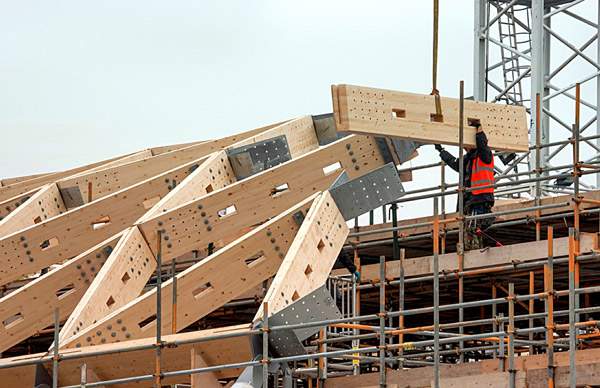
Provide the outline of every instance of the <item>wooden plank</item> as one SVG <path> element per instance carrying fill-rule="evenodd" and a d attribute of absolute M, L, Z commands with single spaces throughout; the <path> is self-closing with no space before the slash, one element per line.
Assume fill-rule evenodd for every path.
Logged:
<path fill-rule="evenodd" d="M 24 193 L 16 196 L 5 200 L 0 203 L 0 220 L 2 220 L 8 216 L 11 212 L 15 210 L 29 199 L 29 198 L 42 188 L 39 187 Z"/>
<path fill-rule="evenodd" d="M 111 162 L 107 163 L 101 165 L 72 175 L 67 178 L 74 178 L 80 176 L 84 176 L 91 173 L 98 171 L 131 163 L 137 161 L 143 160 L 153 156 L 152 151 L 145 149 L 129 155 L 122 157 Z"/>
<path fill-rule="evenodd" d="M 9 178 L 5 178 L 0 180 L 0 187 L 1 187 L 21 182 L 31 179 L 37 178 L 50 174 L 48 173 L 39 173 L 41 174 L 37 174 L 22 176 Z"/>
<path fill-rule="evenodd" d="M 297 158 L 211 193 L 145 221 L 139 226 L 155 254 L 157 230 L 164 230 L 163 235 L 171 240 L 163 248 L 163 259 L 167 261 L 193 250 L 202 248 L 210 242 L 218 243 L 222 240 L 237 237 L 253 225 L 263 222 L 316 192 L 327 189 L 344 168 L 350 178 L 357 177 L 383 165 L 383 161 L 373 138 L 352 135 L 339 140 Z M 288 184 L 286 191 L 276 192 L 276 188 Z"/>
<path fill-rule="evenodd" d="M 162 200 L 152 209 L 146 213 L 139 222 L 142 222 L 185 203 L 199 198 L 204 195 L 224 187 L 236 181 L 235 175 L 226 152 L 220 151 L 214 154 L 195 171 L 180 185 Z M 289 121 L 230 145 L 225 149 L 231 149 L 280 136 L 285 134 L 292 158 L 296 158 L 308 152 L 318 148 L 318 144 L 311 115 Z"/>
<path fill-rule="evenodd" d="M 430 116 L 436 112 L 434 96 L 348 85 L 333 85 L 332 90 L 333 104 L 337 130 L 363 134 L 396 137 L 431 143 L 458 145 L 459 99 L 442 97 L 443 122 L 436 122 Z M 499 150 L 526 152 L 529 146 L 528 139 L 528 123 L 524 107 L 511 105 L 495 104 L 469 100 L 464 100 L 464 145 L 475 147 L 475 129 L 473 125 L 476 121 L 480 123 L 487 136 L 491 148 Z"/>
<path fill-rule="evenodd" d="M 0 353 L 53 324 L 54 309 L 58 307 L 61 320 L 66 319 L 91 283 L 107 258 L 111 247 L 114 247 L 121 235 L 119 234 L 104 241 L 22 287 L 0 299 Z"/>
<path fill-rule="evenodd" d="M 229 159 L 224 151 L 217 151 L 212 154 L 205 160 L 179 185 L 162 199 L 141 218 L 138 222 L 142 222 L 153 217 L 183 204 L 187 202 L 195 200 L 209 193 L 222 188 L 236 181 Z"/>
<path fill-rule="evenodd" d="M 227 148 L 235 148 L 283 135 L 285 135 L 287 140 L 290 152 L 292 158 L 296 158 L 319 147 L 319 145 L 313 123 L 312 116 L 304 116 L 284 123 L 264 132 L 248 138 L 234 144 Z"/>
<path fill-rule="evenodd" d="M 222 385 L 218 381 L 215 372 L 206 372 L 208 373 L 195 374 L 191 375 L 191 388 L 222 388 Z M 190 352 L 191 362 L 191 369 L 204 368 L 208 366 L 208 364 L 204 359 L 202 352 L 202 348 L 199 346 L 193 346 Z"/>
<path fill-rule="evenodd" d="M 175 144 L 172 145 L 162 146 L 153 147 L 149 149 L 153 156 L 179 149 L 188 147 L 194 145 L 214 140 L 215 139 L 210 139 L 206 140 L 196 141 L 191 142 Z"/>
<path fill-rule="evenodd" d="M 60 337 L 61 343 L 71 336 L 75 335 L 83 329 L 95 323 L 115 310 L 138 296 L 156 267 L 156 259 L 148 247 L 141 233 L 137 227 L 133 226 L 126 231 L 115 248 L 98 273 L 61 330 Z"/>
<path fill-rule="evenodd" d="M 116 278 L 106 279 L 100 275 L 93 286 L 88 289 L 86 295 L 69 319 L 69 327 L 63 333 L 62 341 L 73 331 L 73 327 L 86 327 L 101 317 L 124 305 L 138 296 L 146 282 L 154 270 L 154 266 L 150 264 L 146 265 L 147 259 L 144 263 L 143 273 L 133 281 L 129 281 L 126 288 L 121 287 L 120 280 Z M 234 182 L 235 178 L 225 151 L 215 153 L 197 168 L 184 182 L 177 191 L 167 196 L 148 213 L 162 212 L 179 204 L 185 199 L 194 198 L 222 188 Z M 290 136 L 289 145 L 298 155 L 318 146 L 311 117 L 300 118 L 258 134 L 250 139 L 250 143 L 285 134 Z M 130 267 L 132 257 L 136 263 L 136 259 L 129 254 L 122 254 L 119 248 L 103 268 L 103 273 L 112 274 L 122 274 L 124 267 Z M 124 246 L 130 246 L 134 249 L 147 250 L 147 246 L 143 239 L 128 241 L 132 238 L 128 235 L 120 248 L 127 250 Z M 225 243 L 238 236 L 247 228 L 220 240 Z M 147 212 L 144 218 L 149 217 Z"/>
<path fill-rule="evenodd" d="M 155 367 L 155 350 L 151 349 L 101 355 L 93 355 L 97 351 L 103 351 L 125 349 L 129 349 L 154 343 L 155 338 L 151 337 L 138 340 L 126 341 L 118 343 L 64 350 L 60 353 L 69 354 L 75 353 L 82 355 L 82 358 L 73 360 L 61 360 L 59 371 L 59 385 L 74 385 L 80 383 L 80 368 L 82 363 L 86 363 L 88 368 L 94 370 L 96 374 L 104 379 L 111 379 L 152 374 Z M 161 365 L 163 371 L 171 371 L 191 368 L 190 352 L 193 346 L 198 346 L 198 352 L 209 366 L 250 361 L 252 357 L 249 336 L 218 339 L 213 339 L 194 345 L 188 342 L 221 334 L 241 334 L 249 332 L 249 324 L 241 325 L 163 336 L 163 340 L 171 342 L 176 341 L 181 343 L 177 346 L 168 346 L 162 349 Z M 0 369 L 0 380 L 4 386 L 11 387 L 32 386 L 35 368 L 31 366 L 25 366 L 6 369 Z M 39 359 L 48 353 L 38 353 L 12 358 L 0 359 L 0 365 L 10 365 L 22 360 Z M 216 377 L 220 379 L 236 377 L 241 373 L 241 368 L 220 370 L 215 372 Z M 190 375 L 163 379 L 163 384 L 190 384 Z M 152 386 L 150 381 L 142 383 L 122 384 L 118 387 L 129 387 Z M 53 363 L 49 362 L 44 366 L 51 371 Z"/>
<path fill-rule="evenodd" d="M 153 199 L 162 197 L 169 192 L 169 182 L 175 181 L 180 182 L 190 173 L 190 167 L 199 161 L 193 161 L 116 193 L 60 215 L 0 239 L 0 262 L 4 264 L 0 268 L 0 285 L 17 279 L 21 276 L 38 271 L 44 268 L 72 257 L 130 226 L 155 203 Z"/>
<path fill-rule="evenodd" d="M 155 156 L 150 156 L 142 160 L 130 163 L 92 171 L 88 173 L 66 178 L 58 182 L 60 188 L 65 189 L 73 187 L 77 187 L 84 201 L 88 202 L 90 182 L 92 186 L 92 198 L 97 199 L 153 176 L 185 163 L 201 158 L 246 138 L 271 129 L 275 125 L 270 125 L 220 139 L 197 143 L 181 148 L 177 148 L 171 151 L 161 153 Z M 173 188 L 180 182 L 174 182 Z"/>
<path fill-rule="evenodd" d="M 477 250 L 465 252 L 464 265 L 465 270 L 475 269 L 535 260 L 545 259 L 547 255 L 547 241 L 543 240 L 490 248 L 483 252 Z M 432 274 L 433 260 L 432 256 L 404 259 L 405 276 L 418 276 Z M 458 270 L 456 252 L 439 255 L 439 267 L 441 272 L 452 272 Z M 361 282 L 379 281 L 379 264 L 371 264 L 361 266 Z M 593 234 L 581 233 L 581 254 L 587 253 L 597 248 L 596 241 Z M 568 256 L 568 237 L 554 238 L 554 257 Z M 400 266 L 398 261 L 386 262 L 386 279 L 398 278 L 400 273 Z M 339 270 L 333 273 L 342 274 L 347 273 L 347 270 Z"/>
<path fill-rule="evenodd" d="M 0 201 L 4 201 L 15 196 L 19 195 L 40 187 L 46 184 L 54 182 L 58 180 L 81 172 L 93 168 L 115 161 L 127 155 L 122 155 L 101 161 L 63 171 L 48 174 L 12 184 L 0 188 Z"/>
<path fill-rule="evenodd" d="M 136 228 L 128 233 L 103 268 L 102 272 L 89 289 L 69 319 L 61 334 L 61 344 L 74 332 L 73 327 L 84 328 L 126 304 L 139 296 L 147 282 L 155 270 L 155 258 L 139 230 Z M 188 176 L 179 187 L 172 191 L 150 210 L 160 208 L 167 202 L 167 206 L 175 206 L 169 204 L 171 199 L 185 198 L 189 194 L 198 195 L 221 188 L 231 183 L 235 180 L 229 161 L 224 151 L 214 153 Z M 171 196 L 178 188 L 182 188 L 186 191 L 181 195 Z M 125 285 L 121 276 L 127 276 Z M 191 177 L 193 182 L 186 184 Z M 127 274 L 128 270 L 135 273 Z"/>
<path fill-rule="evenodd" d="M 324 192 L 315 202 L 308 213 L 299 231 L 281 265 L 264 299 L 268 303 L 270 314 L 275 314 L 297 300 L 307 295 L 323 285 L 327 279 L 349 232 L 347 225 L 329 192 Z M 253 321 L 262 319 L 263 310 L 259 309 Z"/>
<path fill-rule="evenodd" d="M 181 330 L 226 303 L 248 292 L 275 274 L 299 229 L 292 215 L 300 211 L 306 214 L 318 193 L 296 205 L 216 252 L 210 256 L 177 275 L 177 329 Z M 156 330 L 156 290 L 152 289 L 96 323 L 86 328 L 76 335 L 63 342 L 62 347 L 73 347 L 147 337 Z M 161 296 L 162 312 L 161 318 L 163 333 L 172 333 L 172 280 L 168 279 L 162 286 Z M 115 336 L 108 336 L 107 327 L 114 328 Z"/>
<path fill-rule="evenodd" d="M 92 200 L 99 199 L 118 191 L 181 165 L 206 156 L 214 151 L 216 142 L 212 143 L 205 143 L 147 158 L 142 160 L 92 172 L 63 179 L 57 182 L 60 190 L 78 190 L 84 203 L 88 203 L 90 183 L 92 191 L 91 196 Z M 173 189 L 179 182 L 168 182 Z M 69 206 L 72 208 L 77 206 Z"/>
<path fill-rule="evenodd" d="M 6 217 L 0 221 L 0 237 L 5 236 L 25 228 L 42 222 L 67 211 L 61 195 L 56 184 L 52 183 L 41 188 L 38 192 L 34 194 Z"/>

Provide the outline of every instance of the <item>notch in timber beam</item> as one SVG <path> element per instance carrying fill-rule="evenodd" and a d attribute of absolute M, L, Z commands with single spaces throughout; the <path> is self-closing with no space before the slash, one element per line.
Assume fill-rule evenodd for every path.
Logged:
<path fill-rule="evenodd" d="M 459 128 L 459 100 L 445 97 L 441 99 L 443 116 L 439 118 L 435 113 L 435 96 L 425 95 L 350 85 L 332 85 L 332 95 L 337 131 L 393 137 L 415 140 L 420 142 L 458 145 Z M 528 151 L 528 127 L 525 108 L 520 106 L 505 105 L 466 100 L 464 119 L 464 142 L 466 146 L 475 146 L 475 125 L 480 123 L 487 136 L 490 147 L 498 150 L 524 152 Z"/>
<path fill-rule="evenodd" d="M 295 205 L 266 223 L 258 227 L 177 275 L 177 307 L 176 326 L 178 330 L 182 329 L 230 301 L 251 290 L 275 274 L 299 230 L 298 220 L 302 219 L 298 214 L 306 214 L 312 205 L 321 195 L 317 193 Z M 63 347 L 85 346 L 146 337 L 154 333 L 156 322 L 156 290 L 152 289 L 141 296 L 63 342 Z M 172 279 L 162 284 L 161 298 L 163 307 L 161 320 L 164 333 L 172 332 Z M 112 284 L 105 283 L 105 287 L 113 288 Z"/>
<path fill-rule="evenodd" d="M 0 299 L 0 352 L 4 351 L 53 324 L 53 312 L 57 307 L 61 315 L 60 319 L 66 319 L 91 283 L 108 257 L 121 235 L 121 233 L 104 241 L 22 287 Z"/>

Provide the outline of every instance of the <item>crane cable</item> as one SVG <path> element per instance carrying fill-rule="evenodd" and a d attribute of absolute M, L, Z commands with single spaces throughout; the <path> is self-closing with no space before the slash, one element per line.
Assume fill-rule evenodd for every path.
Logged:
<path fill-rule="evenodd" d="M 435 97 L 435 104 L 436 114 L 435 121 L 443 121 L 443 118 L 441 102 L 439 91 L 437 88 L 437 78 L 438 56 L 438 46 L 439 24 L 439 0 L 433 0 L 433 55 L 432 78 L 432 90 L 430 94 Z"/>

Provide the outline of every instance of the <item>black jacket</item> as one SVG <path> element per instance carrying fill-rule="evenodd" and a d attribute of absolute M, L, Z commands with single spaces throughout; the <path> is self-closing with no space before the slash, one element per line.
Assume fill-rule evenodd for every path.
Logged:
<path fill-rule="evenodd" d="M 471 187 L 471 179 L 472 165 L 475 158 L 479 156 L 484 163 L 491 163 L 493 156 L 491 149 L 489 148 L 487 138 L 484 132 L 476 133 L 476 148 L 470 150 L 464 155 L 463 186 L 466 187 Z M 466 206 L 486 202 L 493 206 L 494 200 L 494 196 L 490 193 L 485 193 L 477 195 L 474 195 L 470 192 L 465 192 L 464 199 Z M 443 149 L 440 152 L 440 157 L 449 167 L 458 172 L 459 170 L 459 160 L 447 151 Z"/>

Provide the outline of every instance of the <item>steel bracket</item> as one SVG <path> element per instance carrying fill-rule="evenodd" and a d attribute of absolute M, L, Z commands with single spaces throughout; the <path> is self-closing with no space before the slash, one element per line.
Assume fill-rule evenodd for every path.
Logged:
<path fill-rule="evenodd" d="M 235 175 L 238 181 L 285 162 L 291 160 L 291 156 L 287 140 L 285 135 L 281 135 L 273 138 L 232 149 L 226 151 Z"/>
<path fill-rule="evenodd" d="M 404 195 L 404 189 L 401 182 L 396 168 L 393 163 L 389 163 L 362 176 L 341 184 L 337 186 L 330 188 L 330 192 L 345 220 L 349 220 L 381 206 L 390 203 Z"/>

